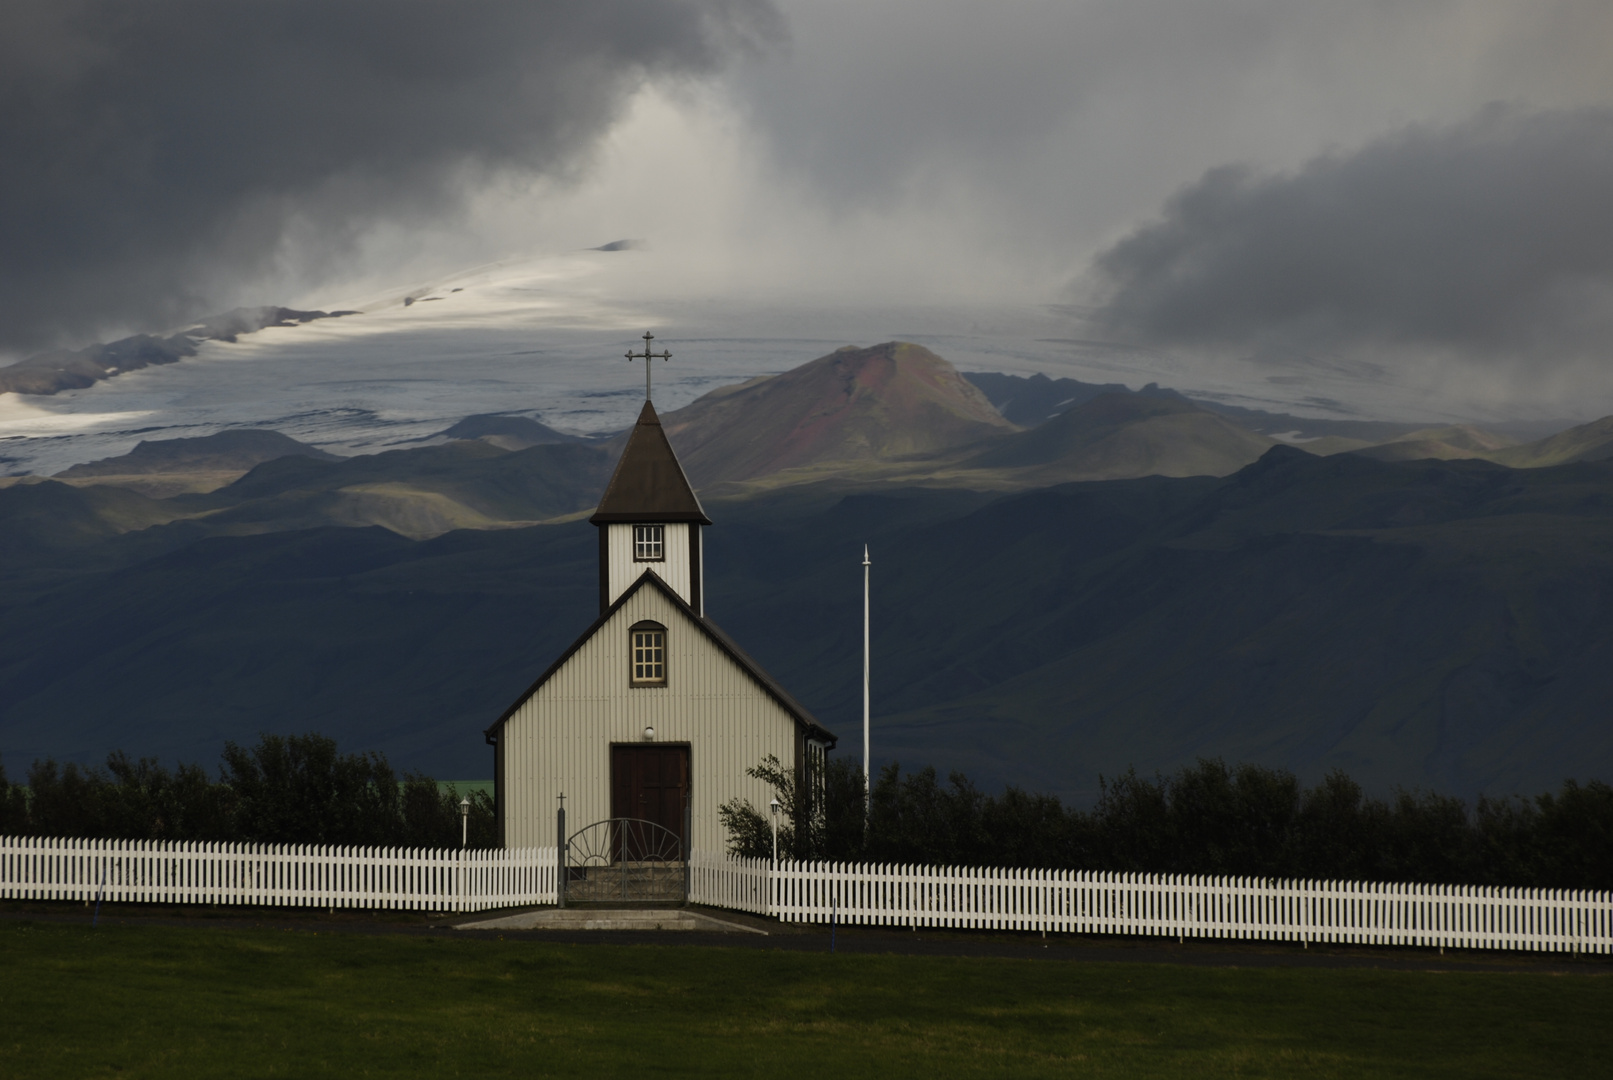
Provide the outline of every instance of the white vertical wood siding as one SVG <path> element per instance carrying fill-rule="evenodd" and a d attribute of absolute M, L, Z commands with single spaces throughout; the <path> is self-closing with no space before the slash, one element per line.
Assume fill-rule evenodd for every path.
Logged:
<path fill-rule="evenodd" d="M 699 526 L 683 523 L 669 523 L 664 526 L 665 544 L 663 562 L 634 562 L 633 524 L 611 524 L 604 526 L 607 530 L 607 560 L 609 588 L 609 602 L 614 603 L 641 575 L 645 569 L 653 569 L 678 595 L 691 604 L 690 558 L 691 550 L 690 531 Z"/>
<path fill-rule="evenodd" d="M 502 787 L 506 845 L 513 848 L 555 844 L 557 797 L 563 790 L 570 830 L 610 817 L 610 745 L 643 741 L 644 727 L 654 727 L 656 743 L 689 743 L 692 798 L 692 848 L 721 853 L 728 841 L 718 818 L 718 805 L 736 796 L 748 797 L 758 809 L 767 806 L 772 791 L 744 773 L 770 753 L 790 767 L 795 759 L 795 720 L 658 590 L 647 586 L 633 595 L 503 726 L 504 749 Z M 648 619 L 668 627 L 668 686 L 631 688 L 628 679 L 628 627 Z"/>

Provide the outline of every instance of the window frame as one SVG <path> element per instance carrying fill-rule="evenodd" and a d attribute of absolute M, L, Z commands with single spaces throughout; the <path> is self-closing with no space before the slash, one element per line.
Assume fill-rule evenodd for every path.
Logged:
<path fill-rule="evenodd" d="M 663 624 L 647 620 L 633 624 L 628 630 L 628 665 L 629 686 L 635 688 L 665 688 L 669 683 L 668 630 Z M 658 665 L 659 677 L 641 678 L 638 674 L 641 664 L 638 656 L 640 647 L 636 636 L 641 633 L 655 633 L 660 635 L 658 646 L 649 646 L 659 649 Z"/>
<path fill-rule="evenodd" d="M 666 537 L 666 525 L 657 523 L 631 525 L 631 539 L 634 562 L 665 562 L 667 542 Z M 655 540 L 640 540 L 640 530 L 656 530 Z M 653 544 L 658 554 L 652 555 L 640 555 L 641 548 Z"/>

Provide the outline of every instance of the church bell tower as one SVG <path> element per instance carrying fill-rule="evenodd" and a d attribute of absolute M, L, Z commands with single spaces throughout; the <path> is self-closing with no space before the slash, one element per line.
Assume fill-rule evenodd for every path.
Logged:
<path fill-rule="evenodd" d="M 652 404 L 647 399 L 591 522 L 598 528 L 600 603 L 602 613 L 647 571 L 654 573 L 700 615 L 704 615 L 701 528 L 710 524 L 672 448 Z"/>

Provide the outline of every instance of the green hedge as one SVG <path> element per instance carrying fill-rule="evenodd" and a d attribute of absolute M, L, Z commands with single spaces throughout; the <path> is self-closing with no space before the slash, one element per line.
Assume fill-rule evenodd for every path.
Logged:
<path fill-rule="evenodd" d="M 111 754 L 104 767 L 85 768 L 43 759 L 32 764 L 26 786 L 9 782 L 0 767 L 0 834 L 184 841 L 235 841 L 353 846 L 458 847 L 461 841 L 461 795 L 454 787 L 417 773 L 398 778 L 382 754 L 340 754 L 333 739 L 312 734 L 297 736 L 264 735 L 253 748 L 227 743 L 216 780 L 199 765 L 181 765 L 171 772 L 152 759 L 133 760 L 121 751 Z M 483 789 L 470 792 L 469 841 L 472 847 L 492 847 L 496 836 L 492 797 Z"/>
<path fill-rule="evenodd" d="M 1613 889 L 1613 790 L 1606 783 L 1566 781 L 1559 792 L 1528 798 L 1480 798 L 1473 807 L 1456 797 L 1403 790 L 1386 799 L 1368 797 L 1349 776 L 1336 771 L 1308 789 L 1287 771 L 1204 759 L 1167 777 L 1144 778 L 1131 771 L 1113 780 L 1100 780 L 1102 795 L 1090 811 L 1064 807 L 1057 798 L 1009 787 L 999 795 L 985 794 L 958 772 L 943 783 L 932 768 L 903 774 L 897 764 L 885 767 L 873 783 L 865 827 L 861 771 L 849 759 L 832 761 L 814 806 L 797 794 L 792 774 L 770 758 L 749 772 L 773 786 L 784 808 L 779 851 L 786 857 L 923 865 L 1003 866 L 1266 877 Z M 739 799 L 722 808 L 732 852 L 759 858 L 771 853 L 771 822 L 765 812 Z"/>

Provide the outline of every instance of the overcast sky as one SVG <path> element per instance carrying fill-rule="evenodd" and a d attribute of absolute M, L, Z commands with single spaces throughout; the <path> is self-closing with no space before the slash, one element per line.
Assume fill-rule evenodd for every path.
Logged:
<path fill-rule="evenodd" d="M 1094 334 L 1176 350 L 1250 354 L 1273 350 L 1411 364 L 1509 386 L 1606 378 L 1613 321 L 1613 5 L 1603 0 L 1401 0 L 1345 3 L 1290 0 L 884 0 L 590 0 L 571 3 L 105 3 L 10 0 L 0 21 L 0 346 L 13 352 L 153 327 L 236 302 L 308 301 L 390 276 L 429 275 L 487 259 L 642 237 L 688 269 L 660 288 L 739 295 L 1076 304 Z"/>

